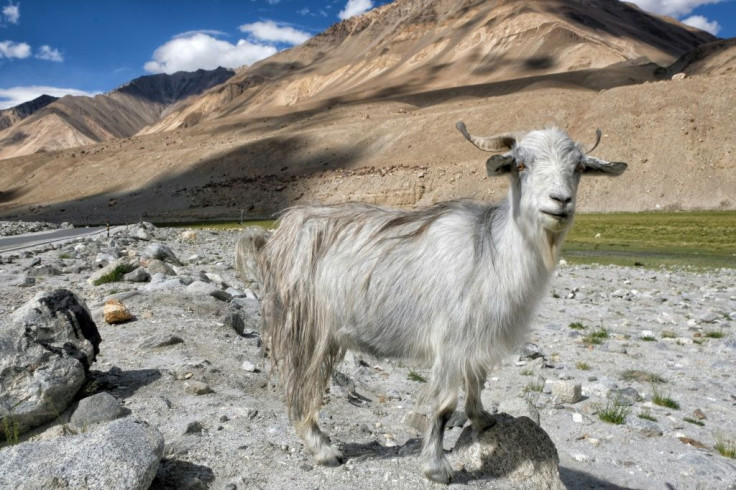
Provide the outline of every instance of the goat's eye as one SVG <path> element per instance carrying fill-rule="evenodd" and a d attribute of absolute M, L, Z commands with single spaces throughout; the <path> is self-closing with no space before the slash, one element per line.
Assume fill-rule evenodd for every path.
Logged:
<path fill-rule="evenodd" d="M 522 171 L 526 169 L 526 167 L 524 163 L 522 162 L 518 162 L 517 165 L 517 171 L 521 172 Z"/>

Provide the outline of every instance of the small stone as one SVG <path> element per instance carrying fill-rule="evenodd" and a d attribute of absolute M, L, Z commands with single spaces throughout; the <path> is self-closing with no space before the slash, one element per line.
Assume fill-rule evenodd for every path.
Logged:
<path fill-rule="evenodd" d="M 699 317 L 699 321 L 703 323 L 715 323 L 720 317 L 720 316 L 713 312 L 709 312 L 704 314 Z"/>
<path fill-rule="evenodd" d="M 425 433 L 429 426 L 429 418 L 424 414 L 418 413 L 411 411 L 406 414 L 403 419 L 403 423 L 408 426 L 413 428 L 421 433 Z"/>
<path fill-rule="evenodd" d="M 247 372 L 258 372 L 257 368 L 254 364 L 247 360 L 246 360 L 241 364 L 241 369 Z"/>
<path fill-rule="evenodd" d="M 580 383 L 575 383 L 567 381 L 551 381 L 551 393 L 563 403 L 576 403 L 582 399 L 582 387 Z"/>
<path fill-rule="evenodd" d="M 149 281 L 151 277 L 149 273 L 141 267 L 139 267 L 128 273 L 123 276 L 123 280 L 129 282 L 145 282 Z"/>
<path fill-rule="evenodd" d="M 212 393 L 214 392 L 208 384 L 198 381 L 190 380 L 185 383 L 185 391 L 190 394 L 197 395 L 202 395 Z"/>
<path fill-rule="evenodd" d="M 189 434 L 197 434 L 202 432 L 203 428 L 202 424 L 200 422 L 196 421 L 190 421 L 186 426 L 183 432 L 184 435 Z"/>
<path fill-rule="evenodd" d="M 640 418 L 641 417 L 630 417 L 626 419 L 629 426 L 630 425 L 640 432 L 643 435 L 647 437 L 655 437 L 662 436 L 663 432 L 659 425 L 656 422 Z"/>
<path fill-rule="evenodd" d="M 527 359 L 531 360 L 545 356 L 539 347 L 540 346 L 530 342 L 526 342 L 520 350 L 520 360 Z"/>
<path fill-rule="evenodd" d="M 607 394 L 607 398 L 610 400 L 617 400 L 620 404 L 628 406 L 632 406 L 636 402 L 642 401 L 642 398 L 640 394 L 635 388 L 631 387 L 621 389 L 615 388 L 610 390 Z"/>
<path fill-rule="evenodd" d="M 142 255 L 143 258 L 156 259 L 177 265 L 181 265 L 181 263 L 172 250 L 166 245 L 159 243 L 152 243 L 147 246 Z"/>
<path fill-rule="evenodd" d="M 693 411 L 693 416 L 697 418 L 699 420 L 703 420 L 707 419 L 707 417 L 704 412 L 700 409 L 698 408 Z"/>
<path fill-rule="evenodd" d="M 671 80 L 675 81 L 679 81 L 683 80 L 687 77 L 686 73 L 682 72 L 675 74 L 671 77 Z"/>
<path fill-rule="evenodd" d="M 108 392 L 101 392 L 83 399 L 79 402 L 78 406 L 71 417 L 70 422 L 74 427 L 85 429 L 92 424 L 111 421 L 123 416 L 124 410 L 120 402 Z"/>
<path fill-rule="evenodd" d="M 583 423 L 583 421 L 584 419 L 582 414 L 578 413 L 574 413 L 572 417 L 574 423 Z"/>
<path fill-rule="evenodd" d="M 182 343 L 185 341 L 182 338 L 176 335 L 170 334 L 157 334 L 143 341 L 140 345 L 141 348 L 146 348 L 150 349 L 170 346 Z"/>
<path fill-rule="evenodd" d="M 188 286 L 187 287 L 187 292 L 200 295 L 208 295 L 220 300 L 225 301 L 230 301 L 231 295 L 212 284 L 209 284 L 202 281 L 195 281 Z"/>
<path fill-rule="evenodd" d="M 111 299 L 106 301 L 103 307 L 103 319 L 109 324 L 116 324 L 126 322 L 132 319 L 133 317 L 129 310 L 123 303 L 116 299 Z"/>
<path fill-rule="evenodd" d="M 141 262 L 147 269 L 150 275 L 158 274 L 162 274 L 166 276 L 176 276 L 177 274 L 171 266 L 161 260 L 156 259 L 142 260 Z"/>

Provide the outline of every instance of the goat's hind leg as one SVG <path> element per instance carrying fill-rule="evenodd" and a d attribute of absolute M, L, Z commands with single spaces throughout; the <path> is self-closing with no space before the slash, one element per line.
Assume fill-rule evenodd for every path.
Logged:
<path fill-rule="evenodd" d="M 303 440 L 307 449 L 313 455 L 314 463 L 326 466 L 339 466 L 343 461 L 343 456 L 340 450 L 332 444 L 329 437 L 321 431 L 317 423 L 317 418 L 316 413 L 297 424 L 297 431 L 299 435 Z"/>
<path fill-rule="evenodd" d="M 496 422 L 495 418 L 482 407 L 481 394 L 483 388 L 487 373 L 484 368 L 475 368 L 467 366 L 465 376 L 466 397 L 465 412 L 471 422 L 473 429 L 479 432 L 493 426 Z"/>

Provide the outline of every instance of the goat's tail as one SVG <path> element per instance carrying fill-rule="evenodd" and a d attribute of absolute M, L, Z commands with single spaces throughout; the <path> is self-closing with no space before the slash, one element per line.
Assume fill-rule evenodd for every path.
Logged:
<path fill-rule="evenodd" d="M 304 214 L 297 208 L 286 213 L 281 220 L 279 228 L 270 239 L 260 255 L 259 266 L 264 282 L 262 305 L 264 328 L 274 367 L 278 366 L 281 374 L 281 382 L 285 387 L 289 415 L 299 428 L 314 423 L 335 363 L 339 361 L 344 353 L 339 347 L 330 330 L 325 307 L 315 300 L 314 287 L 314 273 L 316 264 L 322 252 L 321 247 L 324 231 L 318 222 L 305 223 Z"/>
<path fill-rule="evenodd" d="M 239 277 L 246 286 L 259 291 L 263 283 L 263 277 L 258 266 L 258 256 L 266 244 L 271 234 L 271 232 L 261 227 L 255 226 L 244 228 L 244 230 L 237 242 L 235 252 L 235 266 Z"/>

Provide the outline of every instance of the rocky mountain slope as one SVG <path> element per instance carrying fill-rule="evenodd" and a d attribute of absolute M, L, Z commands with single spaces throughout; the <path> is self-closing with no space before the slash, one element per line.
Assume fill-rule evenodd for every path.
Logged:
<path fill-rule="evenodd" d="M 58 99 L 59 98 L 47 95 L 41 95 L 35 99 L 4 110 L 0 110 L 0 131 L 9 127 L 24 119 Z"/>
<path fill-rule="evenodd" d="M 105 141 L 110 139 L 130 137 L 141 129 L 157 120 L 168 106 L 189 96 L 199 94 L 231 77 L 235 73 L 222 67 L 212 71 L 180 72 L 170 75 L 163 74 L 140 77 L 106 94 L 93 97 L 77 96 L 67 96 L 55 101 L 44 99 L 47 103 L 45 107 L 31 111 L 33 115 L 25 118 L 15 118 L 15 122 L 0 133 L 0 159 L 42 151 L 49 151 Z M 21 112 L 19 106 L 8 111 Z"/>
<path fill-rule="evenodd" d="M 486 134 L 558 125 L 587 146 L 598 126 L 605 132 L 596 156 L 630 162 L 630 170 L 620 179 L 591 179 L 580 188 L 579 206 L 582 211 L 665 209 L 734 209 L 736 181 L 731 109 L 736 101 L 736 76 L 730 68 L 730 48 L 705 33 L 614 0 L 576 1 L 481 1 L 401 0 L 338 24 L 300 46 L 241 70 L 225 83 L 170 107 L 163 117 L 134 136 L 73 149 L 21 157 L 0 163 L 0 215 L 80 223 L 147 219 L 159 221 L 267 216 L 294 203 L 361 200 L 380 204 L 413 207 L 462 196 L 496 200 L 504 195 L 505 179 L 486 179 L 482 172 L 486 155 L 466 143 L 453 127 L 462 118 L 473 133 Z M 673 73 L 684 70 L 690 74 L 686 79 L 671 80 Z"/>

